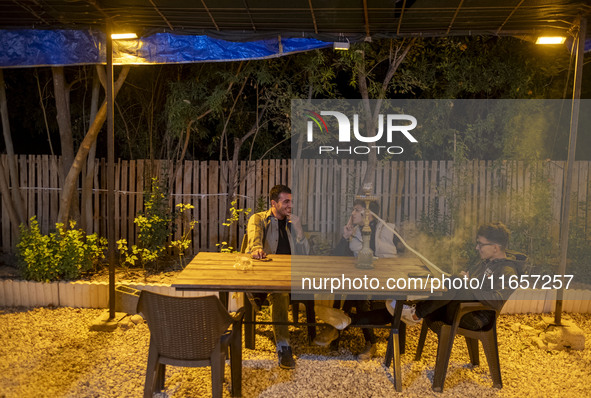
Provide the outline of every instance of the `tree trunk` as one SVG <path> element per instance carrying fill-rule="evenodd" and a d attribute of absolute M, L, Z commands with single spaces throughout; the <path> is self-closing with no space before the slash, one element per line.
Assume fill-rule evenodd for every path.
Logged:
<path fill-rule="evenodd" d="M 414 37 L 405 47 L 403 43 L 396 47 L 394 54 L 392 54 L 392 46 L 389 61 L 389 67 L 382 82 L 382 86 L 379 92 L 375 107 L 372 111 L 369 99 L 369 92 L 366 79 L 365 58 L 358 65 L 358 80 L 360 93 L 364 103 L 364 108 L 368 122 L 368 131 L 375 132 L 379 115 L 383 101 L 386 97 L 388 87 L 398 68 L 416 41 Z M 358 192 L 362 193 L 364 184 L 372 184 L 372 190 L 375 190 L 375 172 L 377 165 L 377 154 L 373 151 L 368 154 L 368 165 L 360 187 Z"/>
<path fill-rule="evenodd" d="M 67 174 L 73 162 L 74 156 L 74 150 L 69 102 L 69 88 L 65 80 L 64 67 L 52 67 L 53 82 L 58 124 L 60 138 L 62 165 L 62 169 L 59 177 L 63 179 Z M 73 191 L 71 200 L 73 204 L 70 208 L 74 219 L 79 218 L 78 205 L 78 196 L 76 191 Z M 67 218 L 70 218 L 68 214 Z"/>
<path fill-rule="evenodd" d="M 81 206 L 82 210 L 81 219 L 81 227 L 89 234 L 93 233 L 93 220 L 92 197 L 92 192 L 94 176 L 94 170 L 96 150 L 96 140 L 92 145 L 89 151 L 86 164 L 86 173 L 83 179 L 82 186 L 82 202 Z M 90 124 L 94 123 L 98 110 L 100 87 L 100 82 L 96 70 L 93 77 L 92 93 L 90 111 Z"/>
<path fill-rule="evenodd" d="M 0 111 L 2 122 L 2 127 L 5 144 L 8 157 L 8 162 L 10 177 L 10 181 L 6 181 L 3 165 L 0 164 L 0 169 L 2 181 L 1 182 L 4 186 L 2 193 L 13 225 L 18 231 L 18 225 L 28 222 L 23 205 L 24 201 L 20 191 L 18 174 L 16 166 L 16 160 L 11 135 L 5 88 L 4 78 L 2 69 L 0 69 Z M 12 191 L 9 189 L 12 185 Z M 12 184 L 9 183 L 11 180 Z"/>
<path fill-rule="evenodd" d="M 95 142 L 102 126 L 106 119 L 107 107 L 106 101 L 103 102 L 94 120 L 82 142 L 70 169 L 66 177 L 62 190 L 62 194 L 60 200 L 60 209 L 57 222 L 66 224 L 72 203 L 72 198 L 77 186 L 77 180 L 83 164 L 92 146 Z M 124 66 L 121 71 L 114 86 L 114 98 L 122 86 L 130 69 L 130 66 Z"/>

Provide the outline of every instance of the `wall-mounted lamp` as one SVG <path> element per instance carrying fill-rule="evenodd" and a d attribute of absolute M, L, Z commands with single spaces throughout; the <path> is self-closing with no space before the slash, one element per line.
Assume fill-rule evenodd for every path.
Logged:
<path fill-rule="evenodd" d="M 135 39 L 139 38 L 138 37 L 136 33 L 122 33 L 118 34 L 111 34 L 111 38 L 114 40 L 134 39 Z"/>
<path fill-rule="evenodd" d="M 541 36 L 537 38 L 536 43 L 536 44 L 551 45 L 562 44 L 566 41 L 566 37 L 562 36 Z"/>

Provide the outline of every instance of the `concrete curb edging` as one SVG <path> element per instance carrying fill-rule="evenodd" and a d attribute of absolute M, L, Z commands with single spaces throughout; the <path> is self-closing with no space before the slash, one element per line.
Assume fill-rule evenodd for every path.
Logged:
<path fill-rule="evenodd" d="M 0 306 L 25 307 L 51 306 L 58 307 L 63 306 L 85 308 L 108 308 L 108 283 L 80 281 L 68 282 L 61 281 L 48 283 L 17 280 L 0 280 Z M 555 311 L 556 290 L 543 290 L 521 289 L 514 292 L 503 308 L 502 313 L 510 314 L 525 313 L 545 313 Z M 572 289 L 564 291 L 563 312 L 591 313 L 591 290 Z M 116 284 L 116 288 L 126 286 L 133 289 L 142 290 L 148 290 L 158 293 L 172 296 L 187 297 L 203 296 L 218 293 L 205 291 L 178 291 L 169 284 L 155 283 L 148 284 L 120 282 Z M 242 295 L 234 294 L 230 296 L 229 310 L 235 310 L 242 305 Z"/>
<path fill-rule="evenodd" d="M 0 280 L 0 306 L 21 307 L 39 307 L 44 306 L 90 308 L 109 308 L 108 282 L 94 282 L 80 281 L 66 282 L 62 281 L 49 283 L 17 280 Z M 166 295 L 184 297 L 195 297 L 216 294 L 218 292 L 200 291 L 178 291 L 169 284 L 156 283 L 152 284 L 130 283 L 116 283 L 116 288 L 125 286 L 139 290 L 147 290 Z M 231 297 L 230 304 L 230 310 L 235 310 L 243 304 L 241 298 Z"/>

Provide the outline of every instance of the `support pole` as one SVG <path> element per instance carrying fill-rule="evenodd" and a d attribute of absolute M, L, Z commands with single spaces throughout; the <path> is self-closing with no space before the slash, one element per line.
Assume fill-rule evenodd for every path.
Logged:
<path fill-rule="evenodd" d="M 107 115 L 107 152 L 108 156 L 107 163 L 107 222 L 108 244 L 109 280 L 109 319 L 115 319 L 115 271 L 116 255 L 115 216 L 114 167 L 114 94 L 113 71 L 113 45 L 111 35 L 112 30 L 110 22 L 107 22 L 106 53 L 107 80 L 106 85 Z"/>
<path fill-rule="evenodd" d="M 576 40 L 576 56 L 572 103 L 567 166 L 564 171 L 564 179 L 562 197 L 560 240 L 560 261 L 558 274 L 563 276 L 566 272 L 566 267 L 568 246 L 569 226 L 569 219 L 573 170 L 576 151 L 580 103 L 582 77 L 583 67 L 584 47 L 587 27 L 587 22 L 586 18 L 579 17 L 579 28 Z M 564 290 L 562 288 L 557 291 L 557 295 L 555 315 L 555 324 L 560 326 Z"/>

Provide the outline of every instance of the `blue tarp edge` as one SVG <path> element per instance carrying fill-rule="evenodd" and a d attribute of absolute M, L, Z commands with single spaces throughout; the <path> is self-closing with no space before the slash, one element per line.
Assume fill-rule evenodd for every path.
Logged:
<path fill-rule="evenodd" d="M 235 42 L 212 38 L 207 36 L 193 36 L 160 33 L 134 40 L 114 41 L 114 64 L 157 64 L 180 63 L 213 62 L 272 58 L 299 52 L 329 47 L 333 43 L 310 38 L 278 38 L 244 42 Z M 106 63 L 105 50 L 105 34 L 101 32 L 74 30 L 25 30 L 0 30 L 0 46 L 3 50 L 0 54 L 0 67 L 64 66 L 68 65 L 101 64 Z"/>

